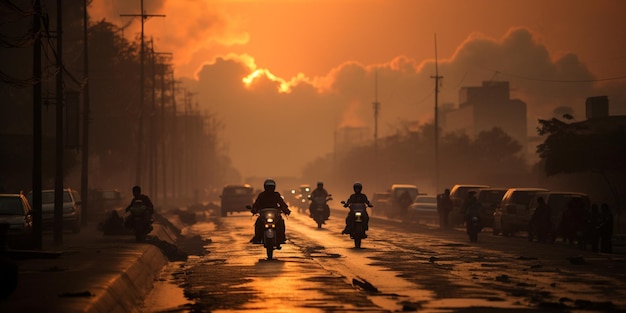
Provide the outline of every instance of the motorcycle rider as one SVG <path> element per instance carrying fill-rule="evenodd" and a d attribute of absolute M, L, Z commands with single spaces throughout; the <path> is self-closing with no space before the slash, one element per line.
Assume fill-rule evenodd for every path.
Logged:
<path fill-rule="evenodd" d="M 261 209 L 268 208 L 277 208 L 281 210 L 283 214 L 290 215 L 291 212 L 279 192 L 275 192 L 276 183 L 273 179 L 269 178 L 264 181 L 264 191 L 258 195 L 252 207 L 251 213 L 255 214 L 259 213 Z M 285 223 L 283 218 L 279 217 L 277 220 L 277 239 L 278 243 L 276 249 L 280 250 L 281 248 L 280 244 L 286 243 L 285 229 Z M 255 236 L 249 241 L 252 243 L 258 244 L 263 242 L 262 238 L 263 236 L 263 222 L 260 215 L 255 222 Z"/>
<path fill-rule="evenodd" d="M 350 204 L 355 203 L 365 203 L 368 207 L 372 207 L 372 206 L 368 199 L 366 195 L 361 192 L 363 187 L 361 183 L 357 181 L 353 184 L 353 189 L 355 193 L 351 195 L 347 201 L 345 202 L 344 207 L 349 207 Z M 341 234 L 350 234 L 351 230 L 350 228 L 355 220 L 354 213 L 351 209 L 346 218 L 346 225 Z M 368 226 L 369 216 L 366 210 L 362 218 L 365 224 L 364 231 L 368 231 Z M 367 235 L 365 233 L 364 238 L 367 238 Z"/>
<path fill-rule="evenodd" d="M 135 184 L 132 189 L 133 198 L 130 203 L 125 210 L 125 212 L 129 212 L 134 202 L 138 200 L 142 202 L 142 203 L 146 208 L 148 213 L 146 216 L 147 221 L 150 221 L 154 212 L 154 207 L 152 202 L 149 197 L 141 192 L 141 187 Z M 128 223 L 132 220 L 129 218 L 127 218 L 126 223 Z M 152 226 L 150 224 L 150 231 L 152 230 Z"/>
<path fill-rule="evenodd" d="M 312 200 L 318 197 L 326 199 L 329 195 L 327 191 L 324 189 L 322 180 L 317 183 L 317 188 L 313 190 L 310 196 L 311 202 L 309 207 L 310 217 L 313 217 L 313 213 L 314 207 L 317 204 Z M 324 205 L 325 209 L 325 220 L 329 218 L 330 212 L 329 206 L 326 204 Z"/>
<path fill-rule="evenodd" d="M 471 190 L 473 191 L 469 191 L 466 199 L 463 203 L 461 210 L 464 214 L 466 226 L 466 230 L 469 235 L 471 226 L 471 221 L 473 217 L 480 217 L 480 212 L 481 206 L 476 196 L 476 191 Z"/>

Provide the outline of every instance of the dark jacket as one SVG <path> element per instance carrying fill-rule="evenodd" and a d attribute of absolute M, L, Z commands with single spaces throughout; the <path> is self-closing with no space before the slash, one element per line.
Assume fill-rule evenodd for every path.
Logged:
<path fill-rule="evenodd" d="M 141 200 L 143 204 L 147 207 L 147 208 L 151 215 L 152 214 L 154 213 L 154 208 L 153 204 L 148 196 L 144 194 L 142 194 L 137 197 L 135 197 L 133 198 L 128 206 L 125 211 L 128 212 L 132 206 L 135 200 Z"/>
<path fill-rule="evenodd" d="M 356 194 L 352 194 L 346 202 L 344 206 L 345 207 L 350 207 L 348 206 L 352 203 L 364 203 L 368 205 L 368 206 L 372 206 L 371 205 L 366 195 L 362 193 L 354 193 Z"/>
<path fill-rule="evenodd" d="M 290 214 L 290 209 L 289 211 L 288 206 L 284 201 L 282 197 L 279 192 L 263 191 L 257 197 L 252 207 L 252 213 L 258 213 L 261 209 L 266 208 L 278 208 L 285 214 Z"/>

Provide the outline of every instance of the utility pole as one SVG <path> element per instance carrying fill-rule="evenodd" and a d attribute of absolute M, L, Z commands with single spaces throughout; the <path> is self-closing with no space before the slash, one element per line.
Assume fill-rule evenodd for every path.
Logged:
<path fill-rule="evenodd" d="M 55 151 L 56 156 L 55 161 L 54 216 L 53 236 L 55 245 L 61 245 L 63 242 L 63 167 L 64 160 L 63 156 L 64 150 L 64 139 L 63 132 L 64 128 L 63 119 L 63 74 L 62 35 L 63 31 L 62 26 L 62 20 L 63 0 L 57 0 L 57 40 L 56 63 L 57 76 L 56 79 L 56 140 Z"/>
<path fill-rule="evenodd" d="M 374 138 L 375 160 L 376 164 L 374 166 L 375 182 L 375 186 L 376 190 L 380 190 L 380 179 L 379 174 L 380 172 L 379 167 L 380 161 L 379 163 L 378 138 L 378 121 L 380 105 L 378 101 L 378 81 L 377 68 L 375 74 L 375 101 L 373 102 L 374 116 Z"/>
<path fill-rule="evenodd" d="M 33 150 L 32 191 L 33 227 L 34 237 L 33 245 L 35 249 L 42 249 L 42 148 L 42 121 L 41 96 L 42 92 L 41 77 L 41 32 L 41 7 L 40 0 L 34 0 L 33 11 L 33 77 L 34 81 L 33 88 Z"/>
<path fill-rule="evenodd" d="M 167 64 L 165 63 L 167 58 L 171 58 L 173 53 L 165 52 L 154 52 L 155 56 L 162 56 L 160 65 L 161 71 L 161 93 L 160 98 L 161 102 L 160 106 L 159 123 L 160 125 L 159 130 L 159 134 L 160 158 L 156 158 L 160 161 L 161 168 L 162 190 L 162 199 L 165 203 L 167 200 L 167 185 L 166 170 L 167 166 L 166 161 L 166 154 L 165 131 L 166 127 L 165 120 L 165 101 L 166 89 L 165 79 Z"/>
<path fill-rule="evenodd" d="M 435 76 L 431 76 L 431 78 L 435 79 L 435 95 L 434 118 L 434 128 L 435 139 L 434 137 L 435 144 L 434 151 L 435 159 L 434 182 L 435 194 L 438 194 L 439 190 L 439 143 L 439 128 L 438 124 L 439 120 L 438 115 L 438 97 L 440 80 L 443 79 L 443 76 L 439 76 L 438 71 L 437 46 L 436 33 L 434 38 L 435 42 Z"/>
<path fill-rule="evenodd" d="M 92 212 L 89 206 L 89 186 L 88 182 L 89 160 L 89 125 L 90 117 L 89 78 L 88 80 L 89 72 L 88 67 L 89 63 L 88 58 L 88 16 L 87 9 L 89 0 L 84 0 L 83 21 L 83 40 L 84 48 L 83 89 L 83 115 L 82 154 L 81 181 L 82 219 L 82 225 L 85 225 Z"/>
<path fill-rule="evenodd" d="M 150 17 L 165 17 L 165 15 L 147 14 L 144 13 L 144 1 L 140 0 L 140 6 L 141 14 L 123 14 L 119 16 L 141 17 L 140 58 L 140 111 L 138 125 L 137 151 L 136 170 L 136 183 L 138 186 L 141 182 L 142 174 L 142 166 L 143 168 L 142 160 L 143 150 L 142 152 L 143 134 L 144 104 L 144 91 L 145 79 L 144 66 L 145 60 L 144 26 L 145 20 Z"/>

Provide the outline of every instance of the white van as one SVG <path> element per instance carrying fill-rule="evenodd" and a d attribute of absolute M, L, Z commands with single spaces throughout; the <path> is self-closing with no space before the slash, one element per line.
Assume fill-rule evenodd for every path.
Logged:
<path fill-rule="evenodd" d="M 541 188 L 510 188 L 503 196 L 500 207 L 494 212 L 493 227 L 493 234 L 511 235 L 519 231 L 527 231 L 532 214 L 530 207 L 530 200 L 537 194 L 541 192 L 548 192 L 549 190 Z"/>

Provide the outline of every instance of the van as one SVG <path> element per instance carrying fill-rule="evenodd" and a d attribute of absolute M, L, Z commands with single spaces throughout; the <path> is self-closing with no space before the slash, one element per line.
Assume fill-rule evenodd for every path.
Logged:
<path fill-rule="evenodd" d="M 450 191 L 450 197 L 453 203 L 453 208 L 449 215 L 449 221 L 450 225 L 462 225 L 464 222 L 464 217 L 461 211 L 461 208 L 463 203 L 467 197 L 469 191 L 477 191 L 486 188 L 491 187 L 487 185 L 473 184 L 455 184 Z"/>
<path fill-rule="evenodd" d="M 587 194 L 579 192 L 555 191 L 551 191 L 549 192 L 541 192 L 532 197 L 529 204 L 531 215 L 531 217 L 538 205 L 536 200 L 541 197 L 544 198 L 546 205 L 551 209 L 551 230 L 552 236 L 551 240 L 554 240 L 556 232 L 558 232 L 562 217 L 570 202 L 578 200 L 584 205 L 585 212 L 590 212 L 591 202 L 590 198 Z"/>
<path fill-rule="evenodd" d="M 418 189 L 416 185 L 406 184 L 393 184 L 389 192 L 390 196 L 387 202 L 388 204 L 386 208 L 385 215 L 388 217 L 404 217 L 408 211 L 408 207 L 412 204 L 414 199 L 416 198 L 419 193 Z"/>
<path fill-rule="evenodd" d="M 481 219 L 484 227 L 492 227 L 493 223 L 493 215 L 495 211 L 501 204 L 502 199 L 508 188 L 493 188 L 484 188 L 480 189 L 477 193 L 477 199 L 480 204 L 481 208 Z"/>
<path fill-rule="evenodd" d="M 536 195 L 542 192 L 548 192 L 549 190 L 541 188 L 510 188 L 503 196 L 500 207 L 494 212 L 493 227 L 493 234 L 513 235 L 515 232 L 528 230 L 528 226 L 533 213 L 530 209 L 530 200 Z"/>
<path fill-rule="evenodd" d="M 248 184 L 241 185 L 228 185 L 224 186 L 221 196 L 221 216 L 224 217 L 229 213 L 247 211 L 246 206 L 251 206 L 254 201 L 254 190 L 252 186 Z"/>
<path fill-rule="evenodd" d="M 390 193 L 388 192 L 374 192 L 372 196 L 372 198 L 370 202 L 373 206 L 371 214 L 374 215 L 381 215 L 381 212 L 385 212 L 390 198 Z"/>

